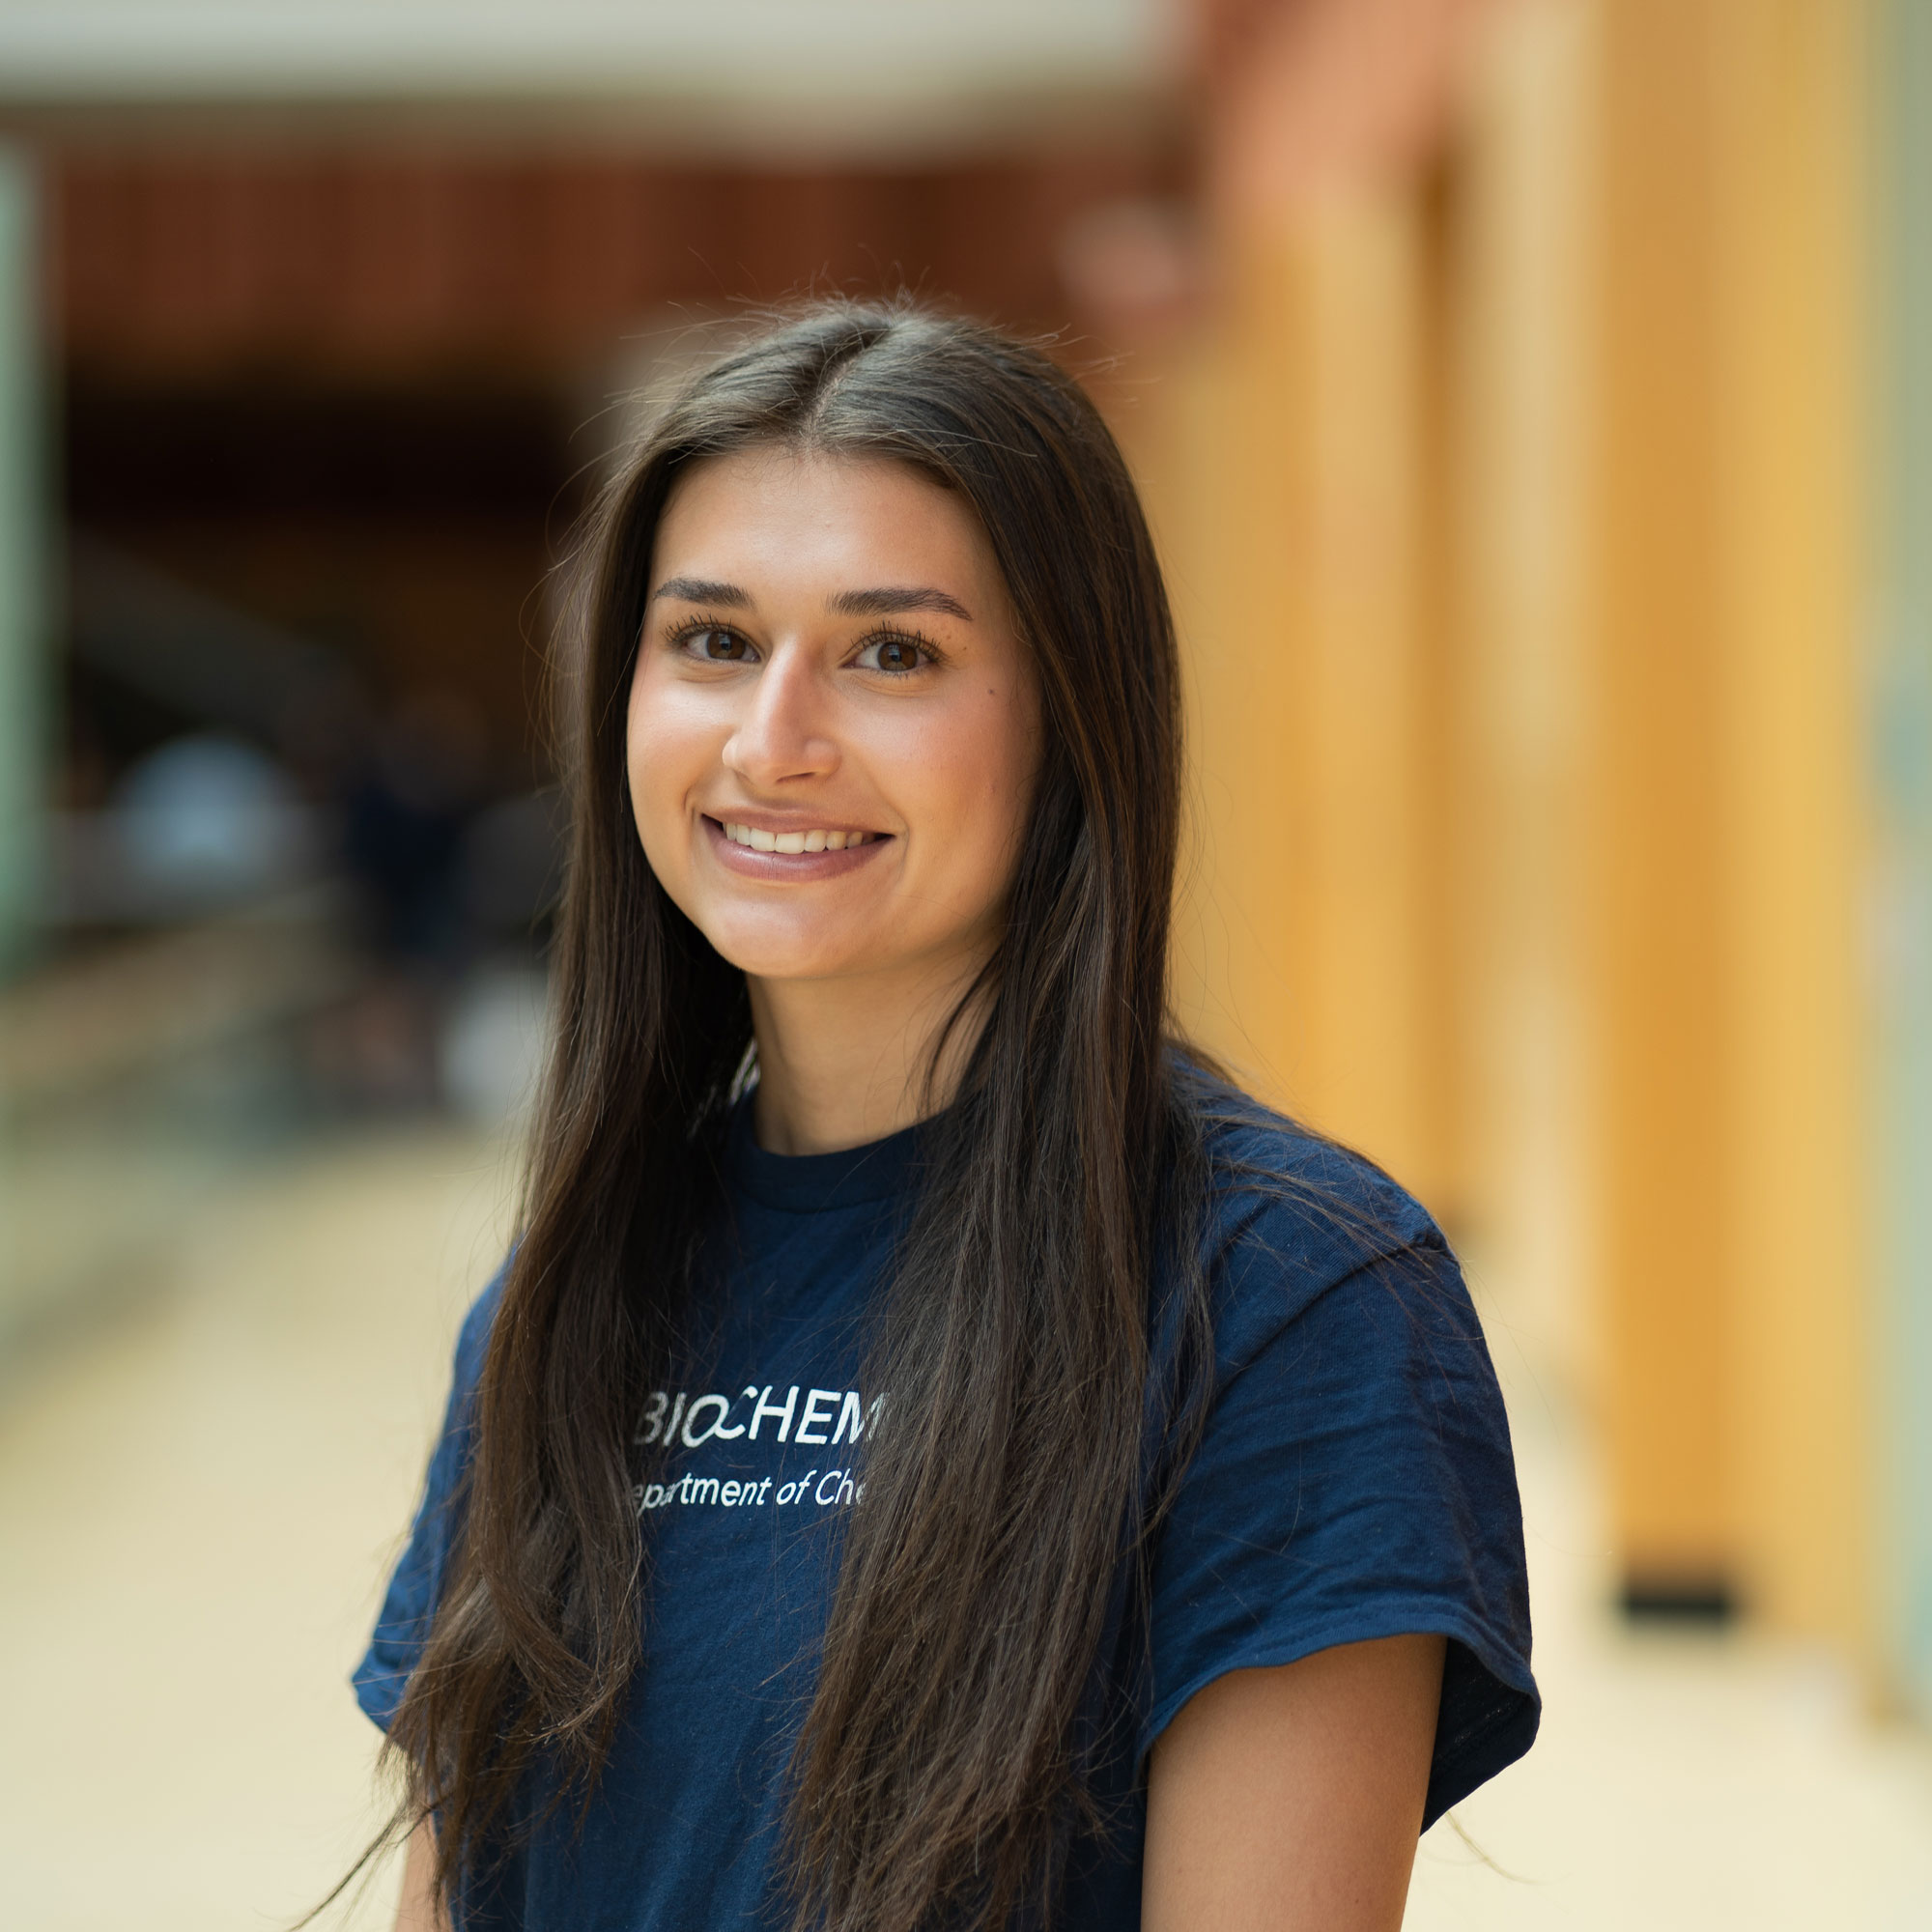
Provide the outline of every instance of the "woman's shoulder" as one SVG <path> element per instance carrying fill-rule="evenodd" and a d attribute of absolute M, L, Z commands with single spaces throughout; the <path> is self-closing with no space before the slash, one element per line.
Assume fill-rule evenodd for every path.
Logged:
<path fill-rule="evenodd" d="M 466 1311 L 456 1336 L 440 1453 L 467 1458 L 469 1435 L 473 1427 L 476 1399 L 494 1328 L 504 1295 L 511 1260 L 506 1257 Z"/>
<path fill-rule="evenodd" d="M 483 1371 L 495 1324 L 503 1297 L 510 1263 L 507 1257 L 492 1275 L 465 1312 L 455 1336 L 445 1435 L 467 1425 Z"/>
<path fill-rule="evenodd" d="M 1426 1208 L 1377 1165 L 1203 1073 L 1187 1090 L 1204 1155 L 1203 1262 L 1212 1317 L 1211 1359 L 1184 1357 L 1198 1426 L 1176 1434 L 1179 1472 L 1161 1530 L 1151 1587 L 1152 1705 L 1139 1743 L 1145 1751 L 1190 1696 L 1230 1669 L 1282 1665 L 1332 1645 L 1419 1632 L 1450 1638 L 1427 1807 L 1431 1819 L 1527 1748 L 1538 1720 L 1520 1521 L 1507 1415 L 1479 1321 L 1452 1253 Z"/>
<path fill-rule="evenodd" d="M 507 1256 L 468 1309 L 459 1330 L 455 1350 L 455 1380 L 459 1386 L 473 1386 L 480 1378 L 492 1332 L 504 1293 L 512 1259 Z"/>
<path fill-rule="evenodd" d="M 509 1266 L 506 1261 L 469 1308 L 458 1332 L 451 1383 L 441 1430 L 430 1459 L 410 1539 L 394 1569 L 368 1652 L 353 1675 L 356 1695 L 368 1717 L 386 1729 L 425 1641 L 440 1592 L 461 1513 L 461 1499 L 473 1445 L 475 1397 Z"/>
<path fill-rule="evenodd" d="M 1210 1265 L 1236 1249 L 1270 1250 L 1296 1269 L 1329 1284 L 1378 1261 L 1415 1252 L 1448 1252 L 1444 1236 L 1424 1205 L 1374 1161 L 1280 1113 L 1215 1074 L 1184 1062 L 1178 1085 L 1195 1128 L 1202 1158 L 1204 1261 Z"/>
<path fill-rule="evenodd" d="M 1195 1218 L 1198 1277 L 1207 1288 L 1220 1367 L 1227 1374 L 1269 1348 L 1314 1346 L 1331 1330 L 1339 1334 L 1360 1317 L 1379 1328 L 1395 1321 L 1399 1350 L 1420 1338 L 1473 1345 L 1487 1367 L 1480 1321 L 1455 1256 L 1434 1218 L 1416 1197 L 1369 1158 L 1304 1126 L 1217 1077 L 1189 1065 L 1182 1088 L 1196 1128 L 1201 1192 Z"/>

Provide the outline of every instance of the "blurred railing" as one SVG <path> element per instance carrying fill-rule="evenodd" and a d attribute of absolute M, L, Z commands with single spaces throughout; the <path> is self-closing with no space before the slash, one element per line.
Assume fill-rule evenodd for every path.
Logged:
<path fill-rule="evenodd" d="M 339 939 L 336 893 L 323 886 L 188 926 L 113 942 L 0 990 L 0 1369 L 52 1332 L 146 1282 L 207 1191 L 312 1122 L 314 1082 L 304 1024 L 349 995 L 369 970 Z"/>

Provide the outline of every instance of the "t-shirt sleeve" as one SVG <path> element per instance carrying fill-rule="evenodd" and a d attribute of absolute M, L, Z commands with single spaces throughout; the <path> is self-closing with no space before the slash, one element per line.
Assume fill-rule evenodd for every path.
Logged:
<path fill-rule="evenodd" d="M 1480 1325 L 1454 1260 L 1431 1229 L 1418 1244 L 1355 1267 L 1311 1296 L 1297 1296 L 1264 1241 L 1241 1243 L 1217 1323 L 1213 1402 L 1153 1553 L 1150 1632 L 1152 1692 L 1143 1752 L 1194 1692 L 1232 1669 L 1285 1664 L 1331 1645 L 1405 1634 L 1438 1634 L 1450 1639 L 1425 1815 L 1429 1822 L 1528 1749 L 1538 1723 L 1520 1517 L 1507 1421 Z"/>
<path fill-rule="evenodd" d="M 458 1337 L 451 1389 L 440 1436 L 433 1452 L 408 1543 L 392 1574 L 368 1650 L 351 1677 L 355 1695 L 364 1713 L 386 1731 L 423 1647 L 440 1599 L 460 1514 L 464 1478 L 469 1467 L 475 1393 L 502 1280 L 500 1273 L 472 1306 Z"/>

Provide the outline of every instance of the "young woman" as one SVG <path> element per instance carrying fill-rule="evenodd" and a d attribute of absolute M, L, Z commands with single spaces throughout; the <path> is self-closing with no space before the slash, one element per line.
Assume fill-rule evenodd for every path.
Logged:
<path fill-rule="evenodd" d="M 1168 944 L 1179 782 L 1175 639 L 1151 541 L 1120 454 L 1080 388 L 1028 346 L 910 306 L 814 308 L 696 378 L 670 406 L 593 517 L 568 710 L 574 853 L 554 968 L 556 1035 L 519 1244 L 463 1328 L 447 1425 L 357 1688 L 407 1777 L 404 1927 L 770 1928 L 1356 1932 L 1399 1925 L 1418 1830 L 1528 1747 L 1536 1725 L 1520 1518 L 1507 1429 L 1480 1330 L 1452 1259 L 1425 1213 L 1381 1174 L 1218 1084 L 1167 1030 Z"/>

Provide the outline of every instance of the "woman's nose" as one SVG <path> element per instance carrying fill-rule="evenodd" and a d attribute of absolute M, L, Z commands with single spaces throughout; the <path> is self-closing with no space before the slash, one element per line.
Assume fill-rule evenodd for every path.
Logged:
<path fill-rule="evenodd" d="M 827 727 L 825 694 L 812 665 L 803 655 L 780 649 L 746 688 L 745 706 L 724 748 L 724 762 L 753 786 L 770 788 L 798 778 L 828 776 L 838 764 L 838 745 Z"/>

